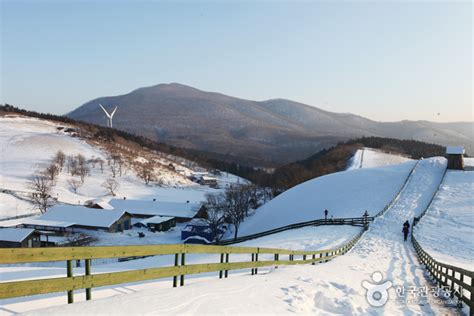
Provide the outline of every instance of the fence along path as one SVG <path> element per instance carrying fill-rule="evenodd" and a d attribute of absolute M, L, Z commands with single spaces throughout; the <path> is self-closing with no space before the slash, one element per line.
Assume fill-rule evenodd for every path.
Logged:
<path fill-rule="evenodd" d="M 219 278 L 227 278 L 229 270 L 251 269 L 251 274 L 257 274 L 259 267 L 286 265 L 309 264 L 328 261 L 349 251 L 362 235 L 364 231 L 362 231 L 348 242 L 336 248 L 332 249 L 309 251 L 301 251 L 271 248 L 218 246 L 177 244 L 173 245 L 86 247 L 44 248 L 0 248 L 0 264 L 36 262 L 66 261 L 67 277 L 5 282 L 0 282 L 0 299 L 51 293 L 58 292 L 67 292 L 68 303 L 74 303 L 74 290 L 86 289 L 86 301 L 92 298 L 91 288 L 163 278 L 173 277 L 173 287 L 184 284 L 184 276 L 208 272 L 219 272 Z M 129 257 L 138 256 L 170 255 L 174 254 L 174 265 L 170 266 L 127 271 L 96 274 L 92 274 L 90 263 L 92 259 Z M 186 254 L 220 254 L 220 263 L 210 263 L 185 265 Z M 73 260 L 85 260 L 85 275 L 73 276 Z M 235 262 L 230 262 L 230 254 L 249 254 L 251 261 Z M 273 255 L 273 260 L 258 260 L 259 254 L 268 254 Z M 280 258 L 281 255 L 287 255 L 287 260 Z M 299 255 L 299 259 L 294 258 Z"/>
<path fill-rule="evenodd" d="M 419 261 L 423 264 L 431 279 L 439 287 L 449 291 L 452 297 L 456 296 L 461 301 L 465 303 L 469 307 L 470 315 L 474 315 L 474 272 L 437 261 L 427 252 L 423 249 L 416 239 L 413 233 L 414 228 L 422 217 L 423 217 L 431 206 L 437 193 L 443 184 L 447 170 L 444 171 L 443 177 L 436 191 L 433 195 L 425 210 L 421 213 L 419 217 L 415 217 L 413 221 L 411 239 Z"/>

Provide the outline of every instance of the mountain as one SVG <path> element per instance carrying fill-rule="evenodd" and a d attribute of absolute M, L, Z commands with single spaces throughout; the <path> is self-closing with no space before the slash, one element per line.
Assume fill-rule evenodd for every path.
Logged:
<path fill-rule="evenodd" d="M 387 123 L 373 121 L 356 115 L 329 112 L 315 107 L 284 99 L 276 99 L 259 102 L 232 97 L 217 93 L 203 91 L 184 85 L 173 83 L 141 88 L 124 95 L 97 98 L 88 102 L 66 115 L 72 118 L 101 125 L 106 125 L 105 116 L 97 104 L 101 103 L 107 110 L 119 106 L 114 119 L 114 127 L 129 132 L 145 136 L 157 141 L 171 144 L 177 146 L 211 152 L 236 162 L 265 166 L 273 166 L 305 158 L 340 141 L 362 136 L 375 136 L 417 140 L 442 144 L 465 145 L 470 153 L 474 147 L 472 139 L 474 123 L 438 123 L 423 121 L 406 121 Z"/>

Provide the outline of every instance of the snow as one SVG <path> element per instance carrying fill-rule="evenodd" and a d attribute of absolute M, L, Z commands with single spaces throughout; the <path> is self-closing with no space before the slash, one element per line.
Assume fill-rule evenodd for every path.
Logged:
<path fill-rule="evenodd" d="M 140 289 L 132 285 L 124 285 L 122 290 L 128 294 L 104 298 L 98 298 L 91 301 L 53 307 L 32 311 L 33 315 L 44 314 L 53 315 L 76 314 L 112 314 L 116 315 L 137 314 L 278 314 L 289 314 L 298 313 L 322 315 L 332 314 L 347 315 L 388 315 L 453 314 L 455 309 L 445 306 L 446 301 L 417 297 L 421 302 L 415 300 L 406 293 L 399 297 L 395 289 L 404 287 L 407 291 L 413 286 L 417 288 L 430 286 L 423 271 L 415 259 L 416 255 L 410 242 L 403 242 L 401 230 L 404 221 L 420 214 L 427 206 L 442 178 L 446 163 L 444 158 L 423 159 L 418 165 L 398 199 L 381 217 L 377 218 L 360 240 L 350 252 L 327 263 L 313 265 L 259 269 L 259 275 L 251 276 L 247 273 L 233 274 L 228 280 L 218 280 L 215 275 L 204 282 L 198 282 L 189 277 L 185 286 L 171 290 L 169 282 L 162 287 L 152 282 Z M 373 272 L 382 271 L 383 282 L 388 281 L 393 282 L 388 291 L 389 299 L 385 305 L 376 308 L 369 305 L 362 282 L 372 282 Z M 22 304 L 23 312 L 27 306 L 34 309 L 35 303 Z M 45 301 L 38 305 L 44 307 L 51 306 L 50 301 Z M 5 306 L 11 311 L 21 304 Z M 328 233 L 335 228 L 328 227 Z"/>
<path fill-rule="evenodd" d="M 446 154 L 458 154 L 463 155 L 465 154 L 465 150 L 464 147 L 460 146 L 447 146 L 446 149 Z"/>
<path fill-rule="evenodd" d="M 194 216 L 199 209 L 199 204 L 195 203 L 177 202 L 164 202 L 160 201 L 144 200 L 117 199 L 113 199 L 108 202 L 114 209 L 126 211 L 131 214 L 146 215 L 156 215 L 191 218 Z"/>
<path fill-rule="evenodd" d="M 473 233 L 474 229 L 474 172 L 470 171 L 460 171 L 448 170 L 445 179 L 432 204 L 424 216 L 417 225 L 414 231 L 417 240 L 423 248 L 426 251 L 438 261 L 470 270 L 474 270 L 474 237 Z"/>
<path fill-rule="evenodd" d="M 415 164 L 414 160 L 399 165 L 376 168 L 357 169 L 331 174 L 307 181 L 281 194 L 257 210 L 254 215 L 246 219 L 241 225 L 238 236 L 244 236 L 280 227 L 291 224 L 324 218 L 324 210 L 329 209 L 329 217 L 334 216 L 334 218 L 345 217 L 361 217 L 367 209 L 369 215 L 374 215 L 383 209 L 395 196 L 400 189 L 409 173 Z"/>
<path fill-rule="evenodd" d="M 346 226 L 330 227 L 326 226 L 308 227 L 292 230 L 238 244 L 234 246 L 253 246 L 260 245 L 264 247 L 308 250 L 313 249 L 328 249 L 332 247 L 336 247 L 350 239 L 360 231 L 360 227 Z M 64 305 L 66 301 L 65 293 L 54 293 L 54 294 L 25 297 L 4 300 L 0 300 L 0 304 L 3 308 L 2 312 L 6 315 L 31 311 L 42 314 L 47 313 L 37 309 L 47 307 Z M 22 280 L 34 278 L 60 277 L 65 275 L 65 262 L 59 262 L 57 266 L 43 267 L 39 263 L 17 266 L 0 266 L 0 272 L 2 276 L 2 281 Z M 93 300 L 87 303 L 95 302 L 102 298 L 118 296 L 122 299 L 128 298 L 129 293 L 138 292 L 142 293 L 146 290 L 162 289 L 164 293 L 172 291 L 170 278 L 145 282 L 98 288 L 93 289 Z M 157 256 L 125 262 L 93 265 L 92 273 L 103 273 L 107 272 L 149 268 L 169 265 L 174 260 L 173 256 Z M 207 284 L 216 280 L 216 273 L 209 273 L 186 277 L 186 287 L 190 285 Z M 188 254 L 185 261 L 189 264 L 219 261 L 219 255 L 196 255 Z M 229 271 L 229 279 L 220 281 L 226 283 L 233 279 L 250 274 L 246 271 Z M 231 255 L 231 262 L 242 261 L 250 261 L 250 255 Z M 76 291 L 75 302 L 85 301 L 83 291 Z M 74 269 L 74 275 L 84 275 L 84 267 Z M 275 270 L 272 268 L 260 268 L 258 273 L 267 273 Z M 262 255 L 260 259 L 268 260 L 272 257 Z M 94 312 L 78 311 L 77 313 L 95 314 Z"/>
<path fill-rule="evenodd" d="M 394 154 L 386 153 L 382 151 L 376 149 L 368 148 L 364 148 L 356 151 L 356 152 L 349 162 L 346 170 L 351 170 L 361 168 L 366 168 L 379 167 L 397 164 L 412 160 L 411 159 L 398 154 Z"/>
<path fill-rule="evenodd" d="M 81 206 L 57 205 L 48 210 L 46 213 L 36 219 L 50 221 L 62 221 L 74 223 L 74 225 L 109 228 L 109 227 L 123 216 L 126 212 L 122 210 L 110 210 L 94 209 Z"/>
<path fill-rule="evenodd" d="M 32 229 L 12 228 L 3 228 L 1 229 L 0 230 L 0 241 L 21 242 L 31 234 L 35 231 Z"/>

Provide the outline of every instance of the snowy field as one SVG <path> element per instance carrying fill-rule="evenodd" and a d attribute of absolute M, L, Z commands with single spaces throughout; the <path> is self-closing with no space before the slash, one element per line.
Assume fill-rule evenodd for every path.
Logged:
<path fill-rule="evenodd" d="M 29 191 L 28 186 L 28 180 L 36 171 L 45 167 L 51 160 L 58 150 L 62 150 L 68 156 L 82 154 L 86 159 L 99 158 L 106 160 L 107 152 L 101 148 L 96 147 L 77 137 L 72 137 L 63 130 L 58 130 L 57 127 L 68 127 L 67 125 L 33 118 L 21 117 L 0 117 L 0 192 L 5 189 L 12 190 L 22 196 L 26 196 Z M 178 173 L 167 169 L 162 169 L 160 177 L 164 184 L 163 186 L 151 185 L 145 185 L 143 181 L 137 177 L 134 171 L 129 168 L 125 168 L 123 176 L 115 178 L 120 183 L 116 193 L 118 198 L 124 197 L 138 199 L 149 199 L 156 198 L 161 201 L 189 202 L 199 202 L 204 200 L 204 195 L 208 192 L 217 192 L 211 188 L 194 184 Z M 106 179 L 111 177 L 108 167 L 105 164 L 103 173 L 98 166 L 91 168 L 91 175 L 85 178 L 85 183 L 75 193 L 69 188 L 68 181 L 73 177 L 63 171 L 59 176 L 53 194 L 61 202 L 76 204 L 82 204 L 87 200 L 107 195 L 107 191 L 102 185 Z M 10 217 L 37 212 L 32 205 L 9 194 L 0 193 L 0 218 Z M 221 187 L 239 181 L 238 177 L 223 172 L 218 178 L 218 182 Z M 160 157 L 160 163 L 167 165 L 172 162 Z M 186 167 L 179 168 L 189 172 Z"/>
<path fill-rule="evenodd" d="M 347 170 L 351 170 L 355 169 L 364 168 L 380 167 L 385 166 L 398 164 L 412 160 L 406 157 L 394 154 L 389 154 L 375 149 L 369 148 L 364 148 L 356 151 L 354 155 L 350 160 L 348 164 Z"/>
<path fill-rule="evenodd" d="M 291 224 L 324 218 L 324 210 L 328 209 L 330 217 L 361 217 L 367 209 L 369 215 L 374 215 L 384 208 L 395 196 L 402 186 L 406 178 L 415 164 L 414 160 L 399 165 L 374 168 L 359 169 L 340 172 L 316 178 L 299 185 L 281 194 L 260 208 L 254 215 L 243 222 L 239 231 L 239 236 L 244 236 Z M 267 218 L 272 218 L 271 222 Z"/>
<path fill-rule="evenodd" d="M 322 226 L 318 227 L 309 227 L 288 231 L 239 244 L 233 246 L 254 246 L 300 250 L 327 249 L 336 247 L 351 239 L 355 235 L 360 232 L 361 227 L 345 226 Z M 35 278 L 58 277 L 65 275 L 65 262 L 59 262 L 50 267 L 40 263 L 18 266 L 0 266 L 1 281 L 8 281 Z M 14 313 L 20 313 L 50 306 L 65 304 L 66 298 L 64 293 L 55 293 L 55 294 L 0 300 L 0 310 L 2 315 L 8 315 Z M 170 291 L 171 279 L 160 280 L 102 288 L 93 290 L 94 299 L 116 296 L 123 298 L 128 297 L 129 293 L 154 289 L 161 289 L 165 291 Z M 159 256 L 125 262 L 97 265 L 92 268 L 93 273 L 100 273 L 138 269 L 170 265 L 174 260 L 172 256 Z M 213 282 L 216 278 L 216 272 L 186 277 L 186 284 L 195 284 Z M 196 263 L 215 262 L 219 261 L 218 255 L 187 255 L 188 264 Z M 248 269 L 241 271 L 230 271 L 230 280 L 244 277 L 249 275 Z M 242 261 L 250 261 L 250 255 L 232 255 L 231 262 Z M 77 291 L 78 293 L 75 297 L 75 301 L 84 301 L 83 291 Z M 75 268 L 74 275 L 84 274 L 84 268 Z M 273 268 L 260 268 L 260 273 L 268 273 L 274 270 Z M 262 255 L 260 259 L 272 259 L 271 256 Z M 46 312 L 38 311 L 41 315 Z"/>
<path fill-rule="evenodd" d="M 138 291 L 128 286 L 124 291 L 130 294 L 112 297 L 33 311 L 34 315 L 97 314 L 112 314 L 116 315 L 139 314 L 284 314 L 300 313 L 319 315 L 337 314 L 342 315 L 455 315 L 457 310 L 441 299 L 428 302 L 426 297 L 415 301 L 407 291 L 412 287 L 418 288 L 430 285 L 418 263 L 411 243 L 403 241 L 401 231 L 403 221 L 418 215 L 425 209 L 440 183 L 446 164 L 443 158 L 421 160 L 398 199 L 386 213 L 375 221 L 359 242 L 350 252 L 327 263 L 274 269 L 268 269 L 257 276 L 250 276 L 246 274 L 235 275 L 227 280 L 210 279 L 206 282 L 193 282 L 183 287 L 175 289 L 156 287 Z M 371 278 L 375 272 L 381 272 L 383 277 L 382 282 L 388 281 L 388 301 L 384 306 L 375 308 L 368 303 L 363 282 L 375 283 Z M 13 305 L 6 305 L 6 309 L 12 311 Z M 41 306 L 50 306 L 49 301 Z"/>
<path fill-rule="evenodd" d="M 417 225 L 415 229 L 415 236 L 422 247 L 426 251 L 438 261 L 474 271 L 474 171 L 456 171 L 452 170 L 447 172 L 445 179 L 431 206 L 424 216 Z"/>

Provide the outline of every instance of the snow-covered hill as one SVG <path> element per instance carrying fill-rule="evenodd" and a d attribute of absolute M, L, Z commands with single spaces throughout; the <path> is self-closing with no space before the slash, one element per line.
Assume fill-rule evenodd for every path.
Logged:
<path fill-rule="evenodd" d="M 22 215 L 39 211 L 20 197 L 25 197 L 30 190 L 28 186 L 30 177 L 50 164 L 53 157 L 59 149 L 69 156 L 74 156 L 80 154 L 87 159 L 99 158 L 105 161 L 103 171 L 98 164 L 90 165 L 90 175 L 86 177 L 83 185 L 79 187 L 76 194 L 68 183 L 72 178 L 79 180 L 78 176 L 71 176 L 65 169 L 59 174 L 52 194 L 61 202 L 75 204 L 82 204 L 87 200 L 107 195 L 107 190 L 102 185 L 106 179 L 111 178 L 111 172 L 106 162 L 109 153 L 106 147 L 108 143 L 102 143 L 92 140 L 87 141 L 79 137 L 75 137 L 75 131 L 66 131 L 70 127 L 74 129 L 74 126 L 28 117 L 8 116 L 0 118 L 0 192 L 15 193 L 16 197 L 10 194 L 0 193 L 0 218 Z M 165 157 L 144 151 L 147 156 L 137 156 L 134 160 L 125 162 L 122 176 L 117 175 L 115 179 L 120 184 L 115 194 L 119 197 L 136 198 L 158 198 L 163 201 L 186 201 L 197 202 L 202 201 L 206 192 L 213 192 L 212 188 L 196 185 L 184 176 L 192 172 L 189 168 Z M 143 180 L 137 176 L 137 170 L 131 165 L 137 161 L 145 161 L 151 158 L 157 166 L 163 166 L 158 170 L 160 186 L 155 184 L 145 185 Z M 220 184 L 237 181 L 236 176 L 224 174 L 219 177 Z M 166 167 L 172 163 L 180 173 Z"/>
<path fill-rule="evenodd" d="M 398 164 L 412 160 L 408 158 L 401 155 L 395 154 L 386 153 L 382 151 L 370 148 L 364 148 L 356 151 L 356 152 L 349 162 L 347 170 L 362 168 L 368 168 L 385 166 L 390 165 Z"/>
<path fill-rule="evenodd" d="M 329 217 L 361 217 L 366 209 L 371 217 L 384 208 L 393 198 L 400 189 L 415 163 L 413 160 L 400 165 L 344 171 L 320 177 L 301 184 L 281 194 L 257 210 L 253 216 L 245 220 L 239 230 L 239 236 L 244 236 L 291 224 L 324 218 L 324 209 L 329 210 Z"/>

